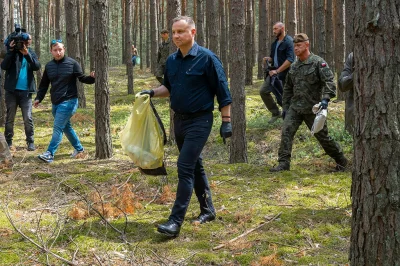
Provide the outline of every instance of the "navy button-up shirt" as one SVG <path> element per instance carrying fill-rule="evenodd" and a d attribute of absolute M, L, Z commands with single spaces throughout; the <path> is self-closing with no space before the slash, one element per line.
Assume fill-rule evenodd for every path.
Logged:
<path fill-rule="evenodd" d="M 170 91 L 170 97 L 171 107 L 176 113 L 185 114 L 190 114 L 199 112 L 210 111 L 214 110 L 214 99 L 215 95 L 219 104 L 219 109 L 232 103 L 232 101 L 224 69 L 218 57 L 209 50 L 194 43 L 188 54 L 184 57 L 179 49 L 174 53 L 169 56 L 166 62 L 166 67 L 164 75 L 164 86 Z"/>

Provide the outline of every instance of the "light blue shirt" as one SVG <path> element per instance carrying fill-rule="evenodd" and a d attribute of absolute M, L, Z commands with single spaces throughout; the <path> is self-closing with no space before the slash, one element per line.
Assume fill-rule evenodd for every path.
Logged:
<path fill-rule="evenodd" d="M 16 86 L 16 90 L 28 90 L 28 79 L 27 75 L 28 65 L 27 61 L 24 56 L 22 62 L 22 63 L 20 71 L 18 80 Z"/>
<path fill-rule="evenodd" d="M 278 41 L 275 48 L 275 52 L 273 62 L 274 60 L 274 66 L 277 70 L 279 66 L 278 63 L 278 49 L 279 45 L 283 42 L 282 41 Z"/>

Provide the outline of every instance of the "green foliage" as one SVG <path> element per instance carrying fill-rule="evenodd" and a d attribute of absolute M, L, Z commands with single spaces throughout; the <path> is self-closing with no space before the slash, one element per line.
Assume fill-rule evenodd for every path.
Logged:
<path fill-rule="evenodd" d="M 51 250 L 69 260 L 78 247 L 77 259 L 84 265 L 95 264 L 94 253 L 105 259 L 113 259 L 117 265 L 128 265 L 128 258 L 135 256 L 136 264 L 157 265 L 162 261 L 174 264 L 184 261 L 187 265 L 255 265 L 261 258 L 274 256 L 285 265 L 342 265 L 347 263 L 347 252 L 349 244 L 351 207 L 350 196 L 351 172 L 332 173 L 335 163 L 325 153 L 306 127 L 302 125 L 295 137 L 291 171 L 280 173 L 271 173 L 267 170 L 277 163 L 277 152 L 279 147 L 282 119 L 271 125 L 267 123 L 270 117 L 258 95 L 259 81 L 246 89 L 246 105 L 248 152 L 249 164 L 229 164 L 229 141 L 225 146 L 219 136 L 220 114 L 215 110 L 213 129 L 203 152 L 204 163 L 212 189 L 212 194 L 218 217 L 214 222 L 202 225 L 194 225 L 190 222 L 200 213 L 194 193 L 179 237 L 170 240 L 156 232 L 156 225 L 167 220 L 174 198 L 160 200 L 166 184 L 175 192 L 178 179 L 176 165 L 178 151 L 175 144 L 168 144 L 165 148 L 168 177 L 154 177 L 141 175 L 121 149 L 118 133 L 123 129 L 131 111 L 134 95 L 126 95 L 125 67 L 114 67 L 110 74 L 111 129 L 113 146 L 113 158 L 108 160 L 94 160 L 95 149 L 94 110 L 94 89 L 89 85 L 86 91 L 88 109 L 80 109 L 71 121 L 84 146 L 88 156 L 82 159 L 71 159 L 69 155 L 73 149 L 64 137 L 53 164 L 46 164 L 39 161 L 36 156 L 46 149 L 51 137 L 52 126 L 51 105 L 46 97 L 41 109 L 34 109 L 37 152 L 26 152 L 21 116 L 17 114 L 14 158 L 17 164 L 3 172 L 1 197 L 2 207 L 8 201 L 12 216 L 23 231 L 36 240 L 37 210 L 47 207 L 58 210 L 63 222 L 59 233 L 50 238 L 55 241 Z M 106 203 L 115 188 L 120 187 L 127 182 L 134 185 L 132 189 L 136 199 L 144 208 L 137 208 L 133 214 L 126 217 L 109 218 L 109 226 L 96 215 L 84 220 L 73 220 L 66 215 L 78 201 L 82 200 L 76 192 L 87 196 L 94 192 L 99 192 Z M 0 233 L 5 232 L 0 239 L 0 265 L 34 264 L 28 257 L 32 255 L 43 263 L 47 259 L 39 250 L 23 239 L 12 229 L 3 212 L 0 212 Z M 344 104 L 331 102 L 328 120 L 330 133 L 341 145 L 347 157 L 351 159 L 352 149 L 351 136 L 343 130 Z M 135 92 L 157 86 L 158 82 L 148 73 L 135 69 Z M 169 103 L 167 99 L 153 99 L 154 103 L 168 132 L 169 128 Z M 221 249 L 213 251 L 213 247 L 230 240 L 270 219 L 281 212 L 280 217 L 257 230 Z M 43 215 L 42 230 L 49 234 L 54 223 L 55 212 Z M 122 231 L 126 230 L 125 239 L 133 245 L 124 244 L 120 234 L 113 230 L 110 225 Z M 59 265 L 62 263 L 50 257 L 50 264 Z"/>

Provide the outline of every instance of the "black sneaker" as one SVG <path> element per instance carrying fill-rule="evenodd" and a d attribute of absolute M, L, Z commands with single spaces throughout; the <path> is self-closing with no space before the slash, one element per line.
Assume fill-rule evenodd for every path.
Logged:
<path fill-rule="evenodd" d="M 35 143 L 31 142 L 27 144 L 27 150 L 30 151 L 34 151 L 36 149 L 34 144 Z"/>
<path fill-rule="evenodd" d="M 278 166 L 269 169 L 270 172 L 275 172 L 288 171 L 290 170 L 290 166 L 286 164 L 283 164 L 279 163 Z"/>
<path fill-rule="evenodd" d="M 38 155 L 38 158 L 44 161 L 45 162 L 50 163 L 54 161 L 54 156 L 48 151 L 47 151 L 42 154 Z"/>

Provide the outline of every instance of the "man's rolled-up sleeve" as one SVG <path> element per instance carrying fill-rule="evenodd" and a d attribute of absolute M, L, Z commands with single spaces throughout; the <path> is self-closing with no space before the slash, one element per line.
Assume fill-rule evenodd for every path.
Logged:
<path fill-rule="evenodd" d="M 219 106 L 219 110 L 224 107 L 232 103 L 232 100 L 228 85 L 226 75 L 221 62 L 214 54 L 211 58 L 209 67 L 206 67 L 207 71 L 207 77 L 212 88 L 215 92 Z"/>

